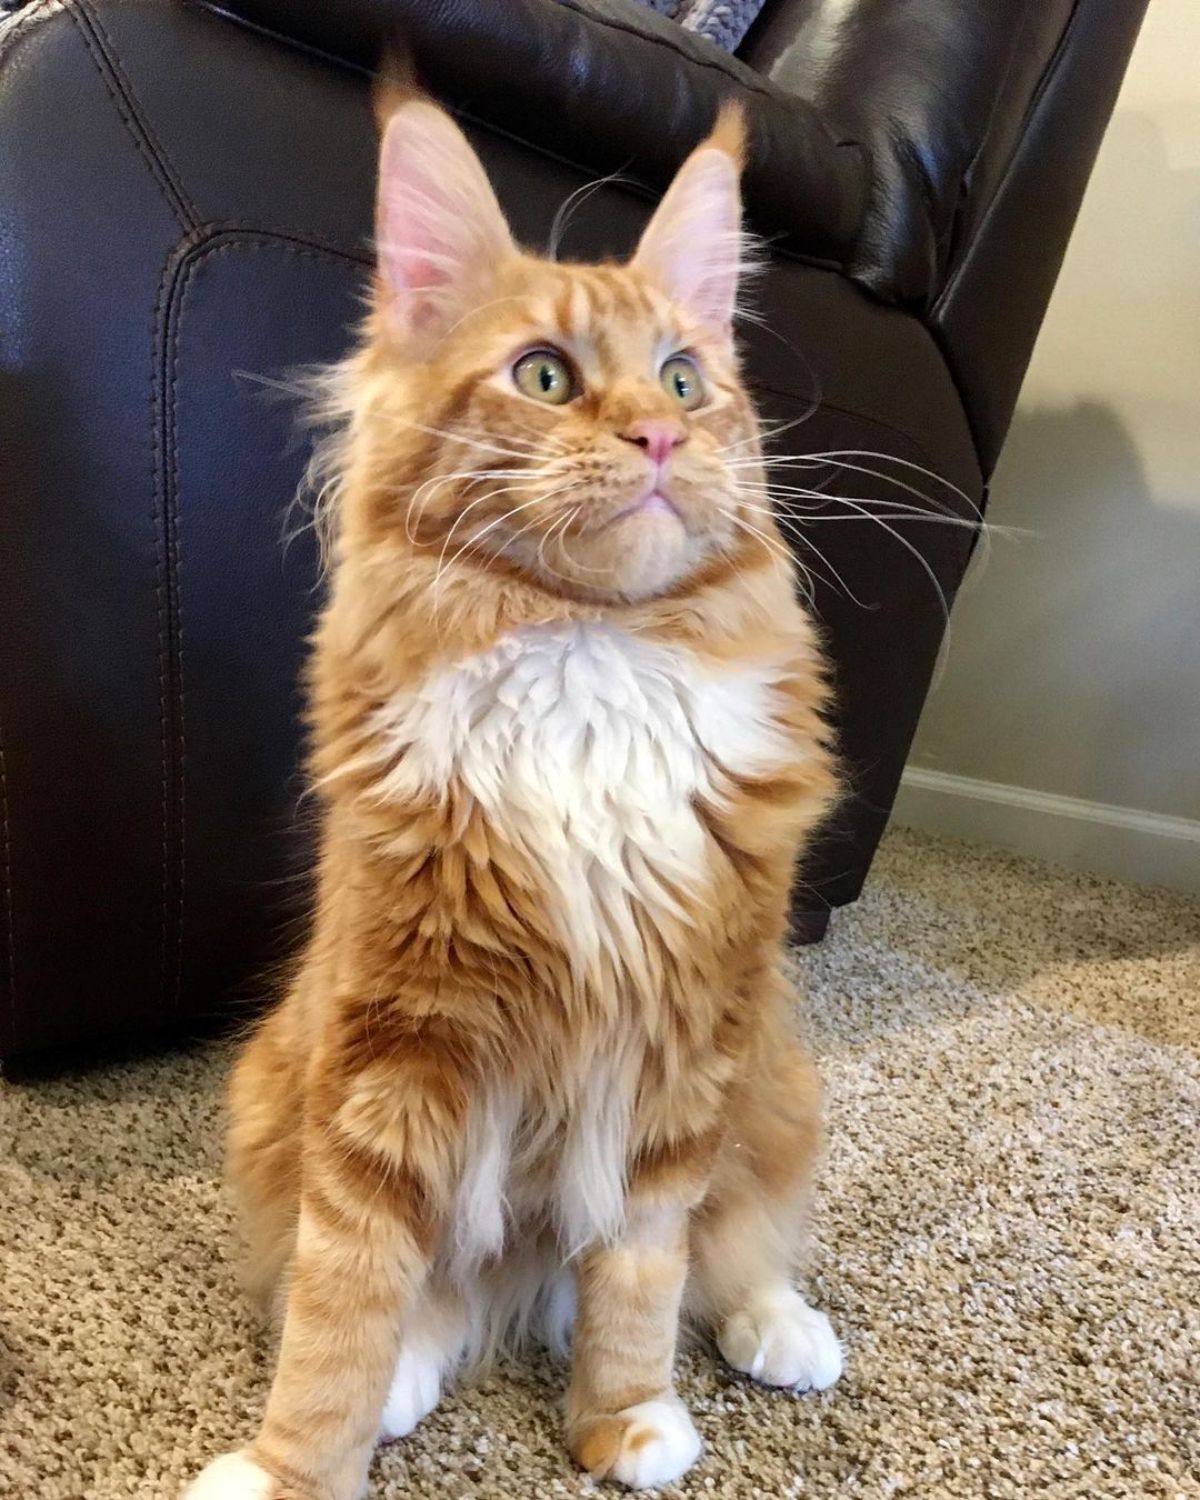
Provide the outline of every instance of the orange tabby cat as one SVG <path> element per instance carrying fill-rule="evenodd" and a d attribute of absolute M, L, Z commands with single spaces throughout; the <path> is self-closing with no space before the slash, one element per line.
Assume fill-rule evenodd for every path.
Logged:
<path fill-rule="evenodd" d="M 684 165 L 628 265 L 558 265 L 518 251 L 476 156 L 446 113 L 413 96 L 393 108 L 383 134 L 378 201 L 379 277 L 366 341 L 333 380 L 345 420 L 338 446 L 332 594 L 318 631 L 312 669 L 313 768 L 324 816 L 315 926 L 296 982 L 241 1056 L 232 1087 L 231 1159 L 264 1289 L 278 1283 L 285 1311 L 275 1379 L 260 1431 L 248 1449 L 215 1461 L 187 1492 L 192 1500 L 347 1500 L 363 1494 L 374 1444 L 407 1433 L 435 1404 L 445 1377 L 535 1324 L 572 1347 L 566 1440 L 579 1465 L 635 1488 L 673 1480 L 697 1458 L 701 1442 L 671 1383 L 678 1320 L 684 1299 L 735 1368 L 771 1385 L 824 1388 L 839 1376 L 842 1355 L 825 1317 L 805 1304 L 789 1280 L 818 1128 L 816 1079 L 792 1035 L 778 964 L 793 861 L 834 794 L 820 656 L 773 522 L 763 508 L 756 418 L 739 377 L 731 329 L 740 253 L 741 117 L 729 111 Z"/>

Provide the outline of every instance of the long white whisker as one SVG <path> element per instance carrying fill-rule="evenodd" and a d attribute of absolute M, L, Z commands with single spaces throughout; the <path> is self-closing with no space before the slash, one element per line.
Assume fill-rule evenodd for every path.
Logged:
<path fill-rule="evenodd" d="M 1029 531 L 1021 528 L 999 527 L 989 524 L 985 527 L 966 518 L 929 514 L 914 507 L 888 508 L 882 514 L 907 523 L 941 525 L 980 531 L 985 530 L 992 535 L 1032 535 Z M 877 515 L 827 515 L 818 513 L 823 506 L 815 510 L 803 510 L 783 504 L 773 505 L 758 505 L 740 498 L 739 503 L 744 509 L 770 515 L 781 521 L 788 518 L 806 524 L 832 524 L 836 522 L 860 523 L 865 520 L 875 520 Z M 842 503 L 842 497 L 826 497 L 831 504 Z M 859 502 L 865 510 L 870 502 Z"/>
<path fill-rule="evenodd" d="M 469 502 L 455 518 L 451 525 L 443 543 L 442 550 L 439 556 L 439 572 L 434 581 L 436 585 L 447 550 L 456 530 L 471 511 L 479 505 L 498 496 L 521 488 L 521 484 L 517 483 L 503 487 L 497 490 L 490 491 Z"/>
<path fill-rule="evenodd" d="M 849 463 L 841 459 L 831 460 L 838 469 L 845 469 L 881 480 L 918 498 L 928 505 L 949 514 L 955 514 L 946 502 L 895 476 L 863 465 Z M 982 513 L 976 504 L 964 492 L 958 491 L 952 486 L 962 497 L 976 521 L 982 521 Z"/>
<path fill-rule="evenodd" d="M 528 459 L 531 450 L 535 450 L 537 445 L 531 443 L 530 448 L 523 451 L 515 448 L 507 448 L 499 444 L 474 437 L 464 432 L 444 429 L 417 422 L 402 422 L 402 426 L 450 441 L 456 441 L 475 448 L 509 458 Z M 527 441 L 521 437 L 522 442 Z"/>
<path fill-rule="evenodd" d="M 561 241 L 574 215 L 594 193 L 606 186 L 622 183 L 629 180 L 618 171 L 582 184 L 570 193 L 563 201 L 556 212 L 547 238 L 546 257 L 554 261 L 558 260 Z"/>
<path fill-rule="evenodd" d="M 572 556 L 566 544 L 566 539 L 569 528 L 582 509 L 582 505 L 576 507 L 563 527 L 559 542 L 562 551 L 572 566 L 581 571 L 599 574 L 608 574 L 612 572 L 611 567 L 597 567 L 581 563 L 576 558 Z"/>
<path fill-rule="evenodd" d="M 866 457 L 897 464 L 920 473 L 942 485 L 963 500 L 973 513 L 982 520 L 982 512 L 970 495 L 945 477 L 923 466 L 895 455 L 869 450 L 828 450 L 800 455 L 768 455 L 761 460 L 764 469 L 775 469 L 791 467 L 814 468 L 830 466 L 863 474 L 893 485 L 917 496 L 931 505 L 946 508 L 943 502 L 892 474 L 866 465 L 847 462 L 849 457 Z M 729 467 L 753 467 L 759 460 L 739 459 L 730 461 Z"/>
<path fill-rule="evenodd" d="M 740 516 L 726 510 L 725 514 L 736 526 L 759 539 L 783 558 L 790 572 L 799 574 L 805 599 L 811 609 L 815 604 L 815 586 L 812 573 L 808 566 L 791 551 Z"/>
<path fill-rule="evenodd" d="M 927 509 L 900 501 L 877 497 L 845 496 L 793 486 L 751 486 L 736 484 L 735 489 L 739 495 L 753 494 L 759 499 L 770 497 L 777 502 L 775 509 L 802 515 L 806 518 L 829 520 L 833 517 L 819 517 L 818 513 L 829 506 L 843 504 L 864 507 L 886 507 L 885 514 L 925 522 L 957 526 L 975 532 L 998 532 L 1004 529 L 976 519 L 945 513 L 939 508 L 935 515 Z M 801 507 L 800 502 L 806 499 L 813 501 L 812 507 Z"/>
<path fill-rule="evenodd" d="M 488 523 L 462 546 L 447 563 L 439 559 L 439 566 L 432 586 L 436 589 L 442 577 L 453 568 L 468 548 L 472 547 L 511 517 L 532 506 L 545 501 L 573 487 L 564 486 L 559 489 L 535 496 L 520 505 L 513 508 Z M 445 546 L 442 556 L 444 558 Z"/>
<path fill-rule="evenodd" d="M 725 513 L 728 518 L 759 539 L 771 550 L 778 554 L 790 567 L 797 561 L 791 551 L 780 541 L 754 525 L 741 516 L 726 509 Z"/>
<path fill-rule="evenodd" d="M 940 514 L 961 520 L 973 527 L 978 527 L 986 524 L 977 510 L 970 518 L 962 517 L 949 506 L 915 488 L 901 483 L 899 486 L 926 503 L 920 506 L 914 506 L 902 500 L 888 496 L 856 496 L 846 497 L 864 503 L 875 503 L 907 508 L 915 513 L 928 514 L 931 507 Z M 738 488 L 781 495 L 798 495 L 816 500 L 835 500 L 839 497 L 824 488 L 819 489 L 809 485 L 788 484 L 769 478 L 763 481 L 749 481 L 735 478 L 734 483 Z M 880 478 L 888 477 L 875 475 Z"/>
<path fill-rule="evenodd" d="M 803 532 L 801 523 L 779 515 L 773 515 L 776 524 L 780 526 L 800 544 L 805 546 L 820 559 L 849 599 L 860 608 L 873 610 L 879 607 L 878 603 L 871 605 L 860 599 L 826 554 L 822 552 L 815 542 Z M 826 582 L 831 581 L 825 577 Z"/>
<path fill-rule="evenodd" d="M 815 575 L 834 588 L 840 587 L 851 601 L 863 609 L 877 609 L 878 605 L 869 605 L 858 597 L 845 580 L 843 576 L 811 538 L 804 535 L 798 523 L 794 523 L 783 517 L 773 516 L 776 524 L 781 526 L 800 544 L 808 548 L 825 566 L 833 576 L 831 580 L 825 573 L 819 572 Z M 800 563 L 799 559 L 795 559 L 797 566 L 803 566 L 807 576 L 811 579 L 814 571 L 811 567 Z"/>
<path fill-rule="evenodd" d="M 773 441 L 784 433 L 810 419 L 812 413 L 806 413 L 802 416 L 774 424 L 762 424 L 759 430 L 743 438 L 718 448 L 716 452 L 722 455 L 760 440 L 764 445 Z"/>
<path fill-rule="evenodd" d="M 484 530 L 471 536 L 456 555 L 454 562 L 467 557 L 477 550 L 487 533 L 487 527 Z M 529 521 L 512 533 L 509 538 L 510 542 L 521 536 L 537 524 L 538 518 L 536 513 Z M 499 518 L 500 522 L 507 521 L 520 511 L 531 507 L 524 505 L 512 508 Z"/>
<path fill-rule="evenodd" d="M 461 546 L 447 565 L 445 561 L 445 553 L 450 537 L 462 516 L 457 517 L 444 543 L 432 584 L 434 622 L 441 640 L 441 606 L 442 598 L 439 586 L 446 573 L 455 566 L 462 557 L 472 551 L 490 531 L 519 512 L 535 506 L 539 500 L 550 496 L 536 496 L 529 500 L 509 509 Z M 526 526 L 519 528 L 515 535 L 520 535 L 536 522 L 536 516 Z"/>
<path fill-rule="evenodd" d="M 463 481 L 482 482 L 509 478 L 519 481 L 530 477 L 531 470 L 470 470 L 435 476 L 426 480 L 417 486 L 410 497 L 405 514 L 405 535 L 410 544 L 419 545 L 418 539 L 413 533 L 413 511 L 417 508 L 417 522 L 439 486 Z M 416 504 L 420 498 L 421 502 L 419 509 Z M 427 490 L 429 495 L 421 499 Z"/>
<path fill-rule="evenodd" d="M 917 548 L 884 520 L 863 510 L 863 514 L 892 535 L 918 562 L 928 577 L 934 588 L 940 603 L 947 632 L 950 628 L 950 613 L 948 601 L 937 577 L 928 561 Z M 854 508 L 861 509 L 850 502 L 846 502 Z"/>
<path fill-rule="evenodd" d="M 561 579 L 566 582 L 570 582 L 548 562 L 545 553 L 547 545 L 560 526 L 564 528 L 578 511 L 577 506 L 574 511 L 564 513 L 552 523 L 540 540 L 536 553 L 536 561 L 539 567 L 552 575 Z"/>
<path fill-rule="evenodd" d="M 578 515 L 582 507 L 577 506 L 551 525 L 542 538 L 537 551 L 537 560 L 540 567 L 565 583 L 571 584 L 575 581 L 550 564 L 545 554 L 546 545 L 558 530 L 558 540 L 564 554 L 573 565 L 578 566 L 567 551 L 564 538 L 569 525 Z M 584 571 L 606 572 L 610 570 L 584 567 Z"/>
<path fill-rule="evenodd" d="M 941 474 L 927 467 L 896 455 L 873 450 L 829 450 L 817 456 L 837 460 L 842 467 L 855 467 L 844 462 L 845 458 L 872 458 L 899 465 L 922 474 L 947 488 L 959 497 L 974 510 L 979 509 L 968 493 Z M 878 471 L 864 468 L 863 472 L 874 473 Z"/>
<path fill-rule="evenodd" d="M 536 514 L 522 526 L 514 531 L 509 538 L 510 542 L 525 534 L 538 523 L 538 517 Z M 504 519 L 510 518 L 515 512 L 510 512 Z"/>

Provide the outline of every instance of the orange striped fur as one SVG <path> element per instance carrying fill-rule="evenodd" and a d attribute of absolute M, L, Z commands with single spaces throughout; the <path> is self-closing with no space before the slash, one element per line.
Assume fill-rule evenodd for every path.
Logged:
<path fill-rule="evenodd" d="M 739 376 L 731 329 L 739 250 L 740 121 L 729 113 L 684 166 L 629 265 L 561 265 L 517 250 L 467 141 L 435 106 L 411 96 L 389 105 L 383 129 L 376 302 L 360 349 L 329 380 L 343 422 L 330 463 L 332 579 L 311 662 L 312 775 L 323 813 L 316 916 L 294 985 L 243 1051 L 231 1085 L 230 1156 L 259 1287 L 283 1312 L 277 1371 L 262 1426 L 248 1449 L 214 1462 L 188 1492 L 196 1500 L 349 1500 L 363 1494 L 375 1442 L 404 1433 L 434 1404 L 443 1379 L 534 1327 L 572 1346 L 566 1442 L 579 1465 L 633 1487 L 672 1480 L 698 1455 L 699 1441 L 671 1386 L 677 1327 L 685 1301 L 734 1365 L 771 1384 L 825 1386 L 841 1368 L 836 1339 L 790 1284 L 818 1131 L 818 1085 L 792 1033 L 778 964 L 793 862 L 835 795 L 820 647 L 795 595 L 787 554 L 765 504 L 756 417 Z M 532 351 L 533 395 L 513 371 Z"/>

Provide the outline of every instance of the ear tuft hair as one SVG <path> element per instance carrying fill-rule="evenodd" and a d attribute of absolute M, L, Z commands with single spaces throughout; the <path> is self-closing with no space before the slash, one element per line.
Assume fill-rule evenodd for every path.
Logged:
<path fill-rule="evenodd" d="M 731 100 L 720 108 L 712 133 L 694 149 L 674 178 L 643 235 L 632 264 L 653 278 L 668 294 L 703 323 L 720 332 L 730 333 L 736 306 L 739 278 L 743 270 L 745 239 L 741 224 L 740 174 L 746 138 L 746 119 L 740 106 Z"/>
<path fill-rule="evenodd" d="M 748 126 L 744 107 L 740 100 L 726 99 L 720 106 L 713 127 L 705 144 L 724 151 L 732 158 L 739 172 L 744 169 L 747 152 Z"/>
<path fill-rule="evenodd" d="M 384 51 L 374 77 L 371 93 L 371 101 L 378 134 L 382 137 L 391 118 L 405 104 L 417 98 L 432 102 L 418 80 L 414 64 L 408 51 L 397 43 L 389 43 Z"/>

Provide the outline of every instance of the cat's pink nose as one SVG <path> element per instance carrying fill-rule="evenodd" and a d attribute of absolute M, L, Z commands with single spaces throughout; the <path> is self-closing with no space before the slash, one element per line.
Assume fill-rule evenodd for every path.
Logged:
<path fill-rule="evenodd" d="M 659 418 L 653 419 L 636 420 L 619 433 L 620 437 L 642 448 L 651 462 L 660 467 L 666 462 L 674 448 L 680 445 L 686 438 L 686 429 L 680 421 Z"/>

